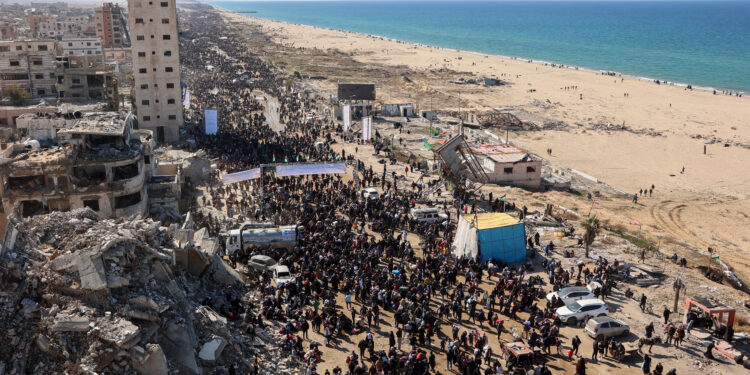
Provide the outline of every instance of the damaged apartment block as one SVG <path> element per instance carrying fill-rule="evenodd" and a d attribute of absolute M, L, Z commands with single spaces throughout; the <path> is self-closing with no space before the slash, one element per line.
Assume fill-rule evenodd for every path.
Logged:
<path fill-rule="evenodd" d="M 18 130 L 24 137 L 24 141 L 10 144 L 2 152 L 3 161 L 0 167 L 1 182 L 0 191 L 4 212 L 8 214 L 15 213 L 24 217 L 56 211 L 68 211 L 74 209 L 88 207 L 104 218 L 120 217 L 148 212 L 148 185 L 154 170 L 152 151 L 154 144 L 151 131 L 133 129 L 133 115 L 123 112 L 98 112 L 83 114 L 75 112 L 64 114 L 25 114 L 17 119 Z"/>

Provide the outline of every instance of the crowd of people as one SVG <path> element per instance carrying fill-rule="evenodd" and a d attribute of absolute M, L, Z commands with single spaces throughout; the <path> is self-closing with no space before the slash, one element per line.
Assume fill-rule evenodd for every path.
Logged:
<path fill-rule="evenodd" d="M 606 297 L 615 285 L 610 275 L 617 267 L 603 259 L 592 268 L 566 269 L 551 256 L 512 267 L 496 260 L 485 264 L 452 256 L 449 250 L 456 227 L 451 221 L 420 222 L 408 216 L 422 190 L 416 184 L 398 189 L 396 172 L 389 181 L 378 180 L 372 167 L 330 147 L 342 137 L 341 128 L 315 116 L 306 116 L 316 108 L 316 98 L 291 90 L 273 66 L 252 54 L 235 34 L 229 31 L 215 12 L 188 17 L 189 29 L 182 34 L 181 55 L 186 81 L 193 97 L 187 118 L 194 124 L 201 125 L 203 109 L 218 109 L 219 126 L 217 135 L 205 135 L 202 126 L 193 127 L 189 136 L 218 163 L 204 196 L 197 197 L 191 209 L 197 222 L 214 234 L 226 229 L 225 221 L 201 207 L 226 210 L 228 217 L 297 225 L 298 240 L 294 249 L 242 249 L 230 255 L 233 265 L 245 263 L 250 256 L 261 252 L 286 265 L 296 278 L 279 286 L 265 273 L 254 283 L 261 300 L 257 306 L 242 306 L 236 297 L 218 310 L 231 318 L 245 322 L 249 335 L 265 320 L 281 322 L 285 339 L 281 350 L 301 361 L 307 374 L 335 375 L 352 374 L 414 375 L 455 371 L 463 375 L 496 374 L 552 374 L 542 357 L 528 364 L 516 356 L 493 352 L 491 339 L 501 344 L 522 341 L 530 348 L 541 348 L 531 356 L 556 356 L 571 360 L 578 353 L 579 337 L 572 338 L 569 352 L 562 350 L 565 339 L 559 332 L 563 323 L 555 316 L 556 301 L 544 302 L 543 284 L 551 284 L 555 290 L 572 284 L 601 283 L 596 295 Z M 221 186 L 219 174 L 246 170 L 270 163 L 344 160 L 358 166 L 358 181 L 346 181 L 341 175 L 270 177 Z M 475 211 L 478 197 L 457 189 L 451 203 L 443 203 L 445 213 Z M 347 342 L 356 342 L 344 362 L 322 371 L 317 370 L 327 347 L 345 348 Z M 268 110 L 257 97 L 260 92 L 279 101 L 278 116 L 285 129 L 277 133 L 267 123 Z M 387 193 L 377 199 L 363 198 L 358 188 L 378 185 Z M 516 209 L 490 197 L 485 205 L 490 209 Z M 581 357 L 575 365 L 577 374 L 586 374 L 586 360 Z M 376 335 L 388 340 L 387 348 L 375 346 Z M 549 280 L 528 275 L 533 271 L 544 271 Z M 437 356 L 445 356 L 446 368 L 437 368 Z M 309 339 L 310 330 L 323 337 L 320 342 Z M 377 139 L 374 146 L 362 144 L 358 149 L 376 150 Z M 511 320 L 520 323 L 520 330 L 509 326 Z M 529 246 L 540 246 L 538 237 Z M 554 250 L 552 242 L 544 248 Z"/>

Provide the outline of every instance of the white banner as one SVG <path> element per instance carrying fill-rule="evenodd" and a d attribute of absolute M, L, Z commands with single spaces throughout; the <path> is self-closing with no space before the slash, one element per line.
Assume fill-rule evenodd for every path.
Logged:
<path fill-rule="evenodd" d="M 217 116 L 217 110 L 213 109 L 206 109 L 204 113 L 205 134 L 209 135 L 213 135 L 217 134 L 218 129 Z"/>
<path fill-rule="evenodd" d="M 190 106 L 190 92 L 187 90 L 185 90 L 184 98 L 183 103 L 184 108 L 189 108 Z"/>
<path fill-rule="evenodd" d="M 228 184 L 242 181 L 256 179 L 260 177 L 260 168 L 256 168 L 248 170 L 229 174 L 222 175 L 222 181 L 224 184 Z"/>
<path fill-rule="evenodd" d="M 372 117 L 363 117 L 362 120 L 362 139 L 366 141 L 371 139 L 372 135 Z"/>
<path fill-rule="evenodd" d="M 351 110 L 349 105 L 348 104 L 343 107 L 342 115 L 344 123 L 344 131 L 346 131 L 350 128 L 351 124 Z"/>
<path fill-rule="evenodd" d="M 300 175 L 323 174 L 339 174 L 346 173 L 346 163 L 336 163 L 334 164 L 307 164 L 283 166 L 276 166 L 276 177 L 296 176 Z"/>

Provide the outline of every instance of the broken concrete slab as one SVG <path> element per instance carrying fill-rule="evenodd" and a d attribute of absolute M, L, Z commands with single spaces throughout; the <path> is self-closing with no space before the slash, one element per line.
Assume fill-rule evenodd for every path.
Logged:
<path fill-rule="evenodd" d="M 209 321 L 214 324 L 218 323 L 223 325 L 227 324 L 227 320 L 223 317 L 207 306 L 198 306 L 195 310 L 196 314 L 205 317 Z"/>
<path fill-rule="evenodd" d="M 120 348 L 129 348 L 137 344 L 140 334 L 140 328 L 128 320 L 119 318 L 114 320 L 101 319 L 98 321 L 101 333 L 101 338 L 105 341 L 115 345 Z"/>
<path fill-rule="evenodd" d="M 107 281 L 106 274 L 103 263 L 100 256 L 96 256 L 92 257 L 91 254 L 80 254 L 77 258 L 75 264 L 80 276 L 81 286 L 83 289 L 94 290 L 102 290 L 107 288 Z"/>
<path fill-rule="evenodd" d="M 86 317 L 82 317 L 70 315 L 64 312 L 55 315 L 54 324 L 51 328 L 53 332 L 87 332 L 91 328 L 90 325 L 91 321 Z"/>
<path fill-rule="evenodd" d="M 220 356 L 223 350 L 227 346 L 227 341 L 220 337 L 216 337 L 203 345 L 199 353 L 199 358 L 206 361 L 216 361 Z"/>
<path fill-rule="evenodd" d="M 131 318 L 148 321 L 157 322 L 160 320 L 158 314 L 154 312 L 150 311 L 143 311 L 135 309 L 128 305 L 123 309 L 123 314 Z"/>
<path fill-rule="evenodd" d="M 169 268 L 163 262 L 159 261 L 155 261 L 152 265 L 152 273 L 156 279 L 162 281 L 166 281 L 170 280 L 174 278 L 174 276 Z"/>
<path fill-rule="evenodd" d="M 129 285 L 130 280 L 131 279 L 122 277 L 115 275 L 107 274 L 106 278 L 107 280 L 107 288 L 111 289 L 116 288 L 127 286 Z"/>
<path fill-rule="evenodd" d="M 205 270 L 211 265 L 211 258 L 203 252 L 195 248 L 191 247 L 187 249 L 187 271 L 196 276 L 202 275 Z"/>
<path fill-rule="evenodd" d="M 128 303 L 139 308 L 149 310 L 156 311 L 160 311 L 158 304 L 152 299 L 148 297 L 144 296 L 138 296 L 128 300 Z"/>
<path fill-rule="evenodd" d="M 171 361 L 178 365 L 181 371 L 195 375 L 199 375 L 201 372 L 196 361 L 194 351 L 195 344 L 191 338 L 188 328 L 184 325 L 168 323 L 159 339 L 159 343 L 163 349 L 167 358 Z"/>
<path fill-rule="evenodd" d="M 51 346 L 51 342 L 48 337 L 42 334 L 38 334 L 36 340 L 35 340 L 37 345 L 42 352 L 49 353 Z"/>
<path fill-rule="evenodd" d="M 245 284 L 240 274 L 233 268 L 227 264 L 217 253 L 212 256 L 212 271 L 214 280 L 221 283 L 228 285 L 240 285 Z"/>
<path fill-rule="evenodd" d="M 140 374 L 147 375 L 164 375 L 168 374 L 168 365 L 166 357 L 160 345 L 156 344 L 147 344 L 147 352 L 145 360 L 141 362 L 137 361 L 133 361 L 132 365 Z"/>

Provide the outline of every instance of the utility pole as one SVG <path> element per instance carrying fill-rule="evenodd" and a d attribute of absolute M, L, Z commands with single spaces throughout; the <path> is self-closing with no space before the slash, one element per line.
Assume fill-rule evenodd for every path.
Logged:
<path fill-rule="evenodd" d="M 385 163 L 383 164 L 384 168 L 383 169 L 383 173 L 381 185 L 381 189 L 384 189 L 386 176 L 386 172 L 387 164 Z"/>
<path fill-rule="evenodd" d="M 461 106 L 460 89 L 458 92 L 458 115 L 460 123 L 459 124 L 459 135 L 463 135 L 463 119 L 461 115 Z"/>

